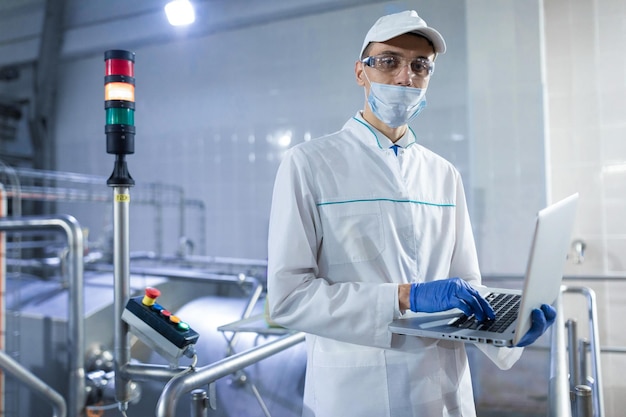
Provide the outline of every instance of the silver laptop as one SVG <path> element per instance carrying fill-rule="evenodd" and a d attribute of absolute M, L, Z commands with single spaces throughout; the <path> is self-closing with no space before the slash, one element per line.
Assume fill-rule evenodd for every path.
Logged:
<path fill-rule="evenodd" d="M 578 197 L 576 193 L 539 211 L 536 221 L 534 235 L 528 261 L 522 290 L 502 289 L 484 287 L 476 288 L 490 303 L 496 312 L 496 320 L 480 323 L 473 317 L 466 317 L 459 308 L 437 313 L 408 313 L 401 318 L 394 320 L 388 327 L 394 333 L 442 339 L 450 339 L 473 343 L 485 343 L 500 346 L 515 346 L 530 328 L 532 310 L 544 304 L 552 304 L 559 295 L 564 267 L 570 245 L 571 234 L 575 217 Z"/>

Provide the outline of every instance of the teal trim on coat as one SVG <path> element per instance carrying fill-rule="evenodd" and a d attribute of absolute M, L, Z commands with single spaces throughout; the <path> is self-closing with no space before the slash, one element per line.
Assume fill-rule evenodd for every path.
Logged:
<path fill-rule="evenodd" d="M 337 204 L 357 203 L 362 202 L 375 202 L 384 201 L 396 203 L 409 203 L 413 204 L 434 206 L 441 207 L 454 207 L 457 205 L 450 203 L 436 203 L 420 201 L 407 199 L 405 200 L 385 198 L 375 198 L 371 199 L 362 199 L 348 200 L 332 202 L 324 202 L 316 203 L 316 206 L 332 205 Z"/>

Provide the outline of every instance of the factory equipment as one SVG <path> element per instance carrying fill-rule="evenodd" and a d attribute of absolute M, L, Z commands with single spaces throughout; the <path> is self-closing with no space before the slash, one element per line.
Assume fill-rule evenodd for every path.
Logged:
<path fill-rule="evenodd" d="M 137 335 L 145 343 L 168 360 L 173 368 L 178 365 L 178 359 L 183 355 L 192 358 L 196 355 L 194 346 L 200 335 L 178 316 L 173 314 L 155 301 L 160 295 L 160 290 L 150 287 L 145 290 L 145 295 L 129 299 L 121 317 L 130 327 L 131 332 Z"/>
<path fill-rule="evenodd" d="M 17 128 L 17 124 L 22 117 L 22 112 L 18 104 L 13 100 L 7 100 L 0 97 L 0 142 L 7 141 L 12 141 L 15 139 Z M 0 72 L 0 79 L 2 79 L 2 72 Z"/>
<path fill-rule="evenodd" d="M 106 184 L 113 188 L 113 232 L 114 314 L 114 375 L 115 397 L 120 412 L 125 416 L 132 398 L 132 377 L 153 376 L 157 373 L 171 379 L 167 386 L 176 386 L 175 381 L 187 381 L 186 374 L 191 373 L 191 382 L 181 385 L 185 387 L 198 388 L 203 384 L 196 377 L 194 366 L 197 360 L 194 346 L 199 336 L 190 326 L 154 301 L 161 294 L 157 288 L 148 288 L 143 297 L 130 298 L 129 286 L 130 282 L 129 218 L 130 188 L 135 184 L 127 168 L 125 156 L 134 153 L 134 54 L 128 51 L 112 50 L 105 53 L 105 95 L 107 152 L 115 155 L 114 171 Z M 156 365 L 134 366 L 131 362 L 129 331 L 133 332 L 143 342 L 168 360 L 169 366 L 166 370 Z M 262 354 L 245 356 L 233 365 L 231 369 L 236 370 L 244 364 L 250 364 L 302 341 L 302 335 L 298 338 L 272 342 L 274 347 L 260 347 Z M 177 397 L 166 396 L 165 400 L 159 403 L 157 410 L 175 408 Z M 192 365 L 183 371 L 177 369 L 178 359 L 184 355 L 194 359 Z M 258 301 L 259 291 L 253 291 L 251 301 Z M 247 315 L 252 311 L 247 308 L 243 315 Z M 208 378 L 207 383 L 215 381 Z M 260 398 L 257 390 L 255 397 Z M 263 412 L 268 415 L 266 407 Z M 174 417 L 166 412 L 166 416 Z"/>
<path fill-rule="evenodd" d="M 106 145 L 107 153 L 115 155 L 114 169 L 106 184 L 113 188 L 113 226 L 114 298 L 114 325 L 115 391 L 120 410 L 124 415 L 131 397 L 130 380 L 123 375 L 122 367 L 130 362 L 130 353 L 128 327 L 121 319 L 126 301 L 130 297 L 129 282 L 129 218 L 130 188 L 135 184 L 127 168 L 125 156 L 134 153 L 134 103 L 135 99 L 134 80 L 134 53 L 120 50 L 105 51 L 105 75 Z"/>
<path fill-rule="evenodd" d="M 304 376 L 305 356 L 303 349 L 295 351 L 297 359 L 285 364 L 285 353 L 261 365 L 256 362 L 299 343 L 304 335 L 288 335 L 287 339 L 252 334 L 227 340 L 217 327 L 250 316 L 263 291 L 266 261 L 192 256 L 188 239 L 183 240 L 184 248 L 173 255 L 150 252 L 131 254 L 137 265 L 131 268 L 128 238 L 129 190 L 135 184 L 127 169 L 125 156 L 134 152 L 134 53 L 115 50 L 106 52 L 105 96 L 107 152 L 116 156 L 112 174 L 106 182 L 113 190 L 112 199 L 88 188 L 105 182 L 89 176 L 1 167 L 2 174 L 8 174 L 9 194 L 13 214 L 21 213 L 21 200 L 112 202 L 113 206 L 112 238 L 97 246 L 76 248 L 61 244 L 42 234 L 32 241 L 16 235 L 8 245 L 18 252 L 6 250 L 4 259 L 15 271 L 8 281 L 8 307 L 11 311 L 12 336 L 17 339 L 11 355 L 33 374 L 29 386 L 19 392 L 13 391 L 7 396 L 17 405 L 7 416 L 46 415 L 51 405 L 34 400 L 32 395 L 49 388 L 67 399 L 68 416 L 99 415 L 151 415 L 167 381 L 175 377 L 182 377 L 177 389 L 193 385 L 194 365 L 179 368 L 175 363 L 181 356 L 193 356 L 199 336 L 193 329 L 165 319 L 167 311 L 174 311 L 188 301 L 211 295 L 236 305 L 233 317 L 210 316 L 220 302 L 214 301 L 202 306 L 202 326 L 212 332 L 203 346 L 205 369 L 216 361 L 220 373 L 232 370 L 232 378 L 223 378 L 224 387 L 208 393 L 207 399 L 218 406 L 220 415 L 228 415 L 234 404 L 250 409 L 250 401 L 242 401 L 242 392 L 256 394 L 248 397 L 256 407 L 260 396 L 266 397 L 268 407 L 256 411 L 280 417 L 300 415 L 302 384 L 292 385 L 294 374 L 300 382 Z M 161 403 L 165 408 L 175 407 L 185 410 L 191 405 L 170 390 Z M 157 290 L 169 296 L 166 310 L 156 303 Z M 145 346 L 161 356 L 137 359 Z M 60 187 L 62 181 L 88 186 L 87 190 Z M 11 357 L 1 363 L 5 370 L 18 372 Z M 232 288 L 243 289 L 248 298 L 232 298 Z M 215 381 L 215 368 L 197 370 Z M 62 408 L 57 396 L 49 395 L 55 407 Z M 192 320 L 182 311 L 174 316 Z M 47 228 L 44 223 L 32 223 L 35 228 Z M 76 234 L 89 231 L 76 225 Z M 188 202 L 181 193 L 180 208 Z M 9 374 L 9 390 L 16 385 Z M 25 185 L 24 178 L 33 179 L 33 185 Z M 185 285 L 175 285 L 177 280 L 186 280 Z M 234 355 L 235 339 L 240 352 Z M 256 366 L 243 372 L 245 364 Z M 160 201 L 148 196 L 144 201 Z M 204 397 L 196 391 L 192 398 Z M 42 386 L 36 385 L 40 374 Z M 128 403 L 138 406 L 129 410 Z M 24 257 L 23 247 L 30 251 Z M 144 300 L 147 287 L 149 300 Z"/>
<path fill-rule="evenodd" d="M 21 212 L 21 199 L 67 202 L 113 203 L 113 223 L 110 240 L 77 251 L 79 259 L 85 261 L 85 279 L 66 278 L 63 273 L 75 271 L 68 259 L 67 248 L 45 236 L 32 240 L 15 237 L 9 244 L 8 256 L 3 259 L 15 271 L 8 282 L 9 306 L 14 344 L 11 353 L 23 365 L 66 398 L 70 415 L 116 415 L 128 413 L 132 416 L 152 414 L 166 382 L 181 372 L 194 369 L 172 367 L 173 360 L 192 352 L 197 338 L 164 337 L 177 349 L 165 349 L 161 334 L 151 326 L 143 327 L 154 310 L 147 311 L 141 295 L 147 287 L 158 289 L 168 296 L 166 310 L 173 311 L 188 301 L 208 295 L 231 298 L 231 288 L 242 289 L 251 298 L 238 305 L 243 311 L 230 318 L 209 316 L 218 303 L 206 305 L 201 315 L 215 336 L 218 326 L 248 315 L 263 291 L 266 262 L 253 260 L 193 256 L 190 249 L 194 247 L 184 235 L 184 209 L 190 203 L 177 188 L 161 184 L 142 184 L 139 202 L 157 206 L 158 222 L 163 221 L 161 208 L 168 204 L 181 208 L 179 241 L 184 247 L 171 256 L 162 252 L 163 234 L 156 233 L 157 251 L 130 254 L 128 250 L 128 212 L 130 200 L 129 188 L 135 185 L 127 169 L 125 156 L 134 153 L 134 54 L 124 51 L 108 51 L 105 55 L 105 95 L 107 152 L 116 156 L 113 173 L 106 183 L 114 189 L 112 198 L 105 196 L 99 188 L 104 181 L 93 176 L 2 167 L 2 173 L 8 176 L 0 181 L 8 183 L 13 215 Z M 44 415 L 50 410 L 48 404 L 33 400 L 33 387 L 16 392 L 14 382 L 10 379 L 7 398 L 17 405 L 7 416 Z M 203 366 L 209 357 L 216 361 L 230 355 L 220 334 L 202 347 L 220 356 L 204 355 Z M 141 348 L 146 347 L 160 354 L 159 358 L 144 358 L 144 363 L 130 357 L 141 357 Z M 267 376 L 277 380 L 269 367 L 261 375 L 249 374 L 260 384 Z M 233 387 L 236 391 L 253 385 L 240 379 Z M 220 404 L 222 414 L 227 412 L 231 402 L 229 397 Z M 246 338 L 240 338 L 240 350 L 255 346 L 245 345 Z M 85 302 L 74 300 L 76 294 L 85 295 Z M 78 330 L 85 330 L 85 337 L 73 337 Z M 218 403 L 216 393 L 210 393 L 210 401 Z M 292 395 L 290 399 L 298 407 L 298 395 Z M 84 365 L 74 373 L 74 362 Z M 299 361 L 296 368 L 302 371 L 305 362 Z M 204 237 L 203 223 L 196 230 Z M 203 205 L 192 203 L 194 209 L 204 209 Z M 267 396 L 272 394 L 261 386 L 260 391 Z M 175 285 L 176 280 L 186 280 L 185 285 Z M 85 308 L 84 313 L 75 314 L 79 306 Z M 273 351 L 284 349 L 285 344 L 279 344 Z M 163 232 L 160 223 L 153 230 Z M 30 248 L 41 257 L 32 257 Z M 137 406 L 128 411 L 128 402 Z M 228 386 L 219 393 L 224 398 Z M 23 247 L 29 250 L 28 256 L 24 256 Z M 188 404 L 181 400 L 182 410 Z M 136 265 L 130 266 L 131 255 Z M 167 365 L 159 365 L 164 357 Z M 68 368 L 71 378 L 67 384 Z"/>
<path fill-rule="evenodd" d="M 195 370 L 180 375 L 167 384 L 158 398 L 157 412 L 159 416 L 185 415 L 187 398 L 184 394 L 192 389 L 195 384 L 205 388 L 210 382 L 213 386 L 207 394 L 214 406 L 209 415 L 215 417 L 235 417 L 243 415 L 251 417 L 296 417 L 301 416 L 306 365 L 306 347 L 302 344 L 303 334 L 269 326 L 263 318 L 264 297 L 257 300 L 246 298 L 209 295 L 192 300 L 179 308 L 179 314 L 189 318 L 190 323 L 201 335 L 196 346 L 198 357 L 198 365 Z M 274 352 L 270 357 L 257 350 L 286 343 L 295 345 L 286 350 Z M 241 365 L 241 355 L 256 351 L 251 358 L 264 359 L 247 367 Z M 158 363 L 158 358 L 151 354 L 149 362 Z M 171 414 L 174 409 L 179 410 L 178 414 Z"/>
<path fill-rule="evenodd" d="M 67 294 L 68 316 L 68 329 L 65 334 L 64 343 L 68 346 L 65 378 L 69 375 L 68 409 L 70 417 L 77 416 L 77 410 L 82 408 L 85 400 L 84 363 L 83 350 L 84 344 L 84 328 L 81 321 L 84 315 L 83 288 L 83 260 L 82 256 L 83 242 L 83 236 L 76 220 L 69 215 L 56 218 L 16 218 L 0 220 L 0 231 L 26 231 L 40 229 L 59 229 L 65 233 L 70 248 L 68 255 L 69 294 Z M 22 367 L 12 366 L 6 369 L 19 372 L 21 379 L 40 392 L 49 392 L 56 404 L 54 392 L 40 379 L 21 371 Z M 4 272 L 1 277 L 2 281 L 6 279 Z M 5 365 L 12 365 L 8 361 Z"/>

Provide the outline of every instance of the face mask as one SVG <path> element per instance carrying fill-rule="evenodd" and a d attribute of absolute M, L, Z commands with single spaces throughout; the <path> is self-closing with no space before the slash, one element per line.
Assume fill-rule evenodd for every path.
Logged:
<path fill-rule="evenodd" d="M 370 91 L 367 98 L 371 109 L 378 119 L 394 129 L 407 123 L 412 119 L 417 116 L 426 105 L 426 101 L 425 97 L 426 89 L 376 83 L 377 82 L 370 82 Z"/>

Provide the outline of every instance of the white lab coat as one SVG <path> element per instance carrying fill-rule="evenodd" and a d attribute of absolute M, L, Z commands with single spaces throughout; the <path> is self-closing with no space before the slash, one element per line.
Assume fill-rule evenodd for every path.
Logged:
<path fill-rule="evenodd" d="M 308 358 L 305 387 L 303 416 L 332 417 L 476 416 L 468 363 L 463 343 L 391 334 L 387 325 L 399 315 L 397 284 L 429 281 L 459 276 L 476 285 L 480 285 L 480 272 L 461 178 L 457 170 L 447 161 L 417 143 L 411 129 L 396 143 L 403 146 L 397 157 L 390 148 L 392 142 L 356 114 L 339 132 L 298 145 L 288 150 L 277 172 L 270 217 L 268 259 L 268 298 L 271 318 L 282 326 L 306 332 Z M 521 349 L 481 347 L 498 366 L 507 369 L 520 357 Z"/>

